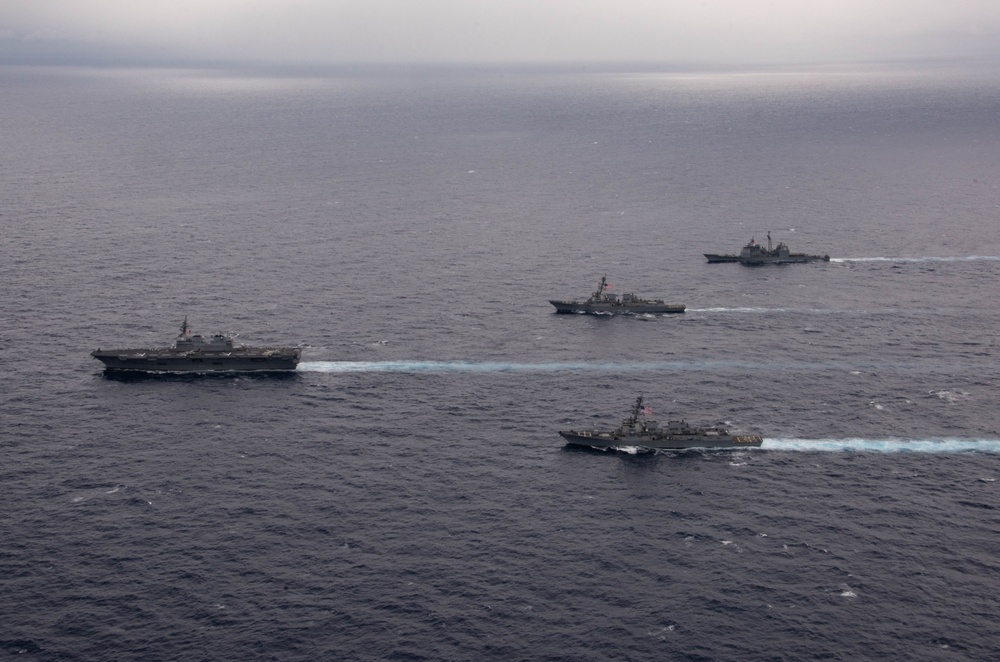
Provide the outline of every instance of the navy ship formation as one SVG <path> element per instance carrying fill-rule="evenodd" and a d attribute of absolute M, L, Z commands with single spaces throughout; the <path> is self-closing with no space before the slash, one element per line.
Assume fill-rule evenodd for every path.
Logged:
<path fill-rule="evenodd" d="M 172 347 L 93 350 L 92 357 L 102 362 L 107 373 L 201 373 L 226 372 L 278 373 L 294 371 L 301 359 L 301 349 L 297 347 L 250 347 L 236 344 L 233 335 L 217 333 L 208 338 L 192 333 L 185 316 L 178 337 Z M 682 420 L 669 420 L 663 428 L 657 422 L 646 417 L 650 412 L 640 395 L 628 416 L 618 428 L 609 430 L 568 430 L 558 432 L 570 446 L 596 448 L 639 447 L 653 449 L 726 448 L 758 447 L 763 439 L 755 435 L 734 435 L 720 427 L 695 427 Z M 669 304 L 660 299 L 643 299 L 630 292 L 619 296 L 608 292 L 607 278 L 603 275 L 595 292 L 585 301 L 549 300 L 559 313 L 618 314 L 660 314 L 683 313 L 686 308 L 684 304 Z M 772 249 L 770 233 L 766 250 L 752 239 L 738 255 L 704 254 L 709 262 L 739 262 L 746 265 L 779 264 L 800 262 L 829 261 L 829 257 L 791 253 L 784 242 Z"/>

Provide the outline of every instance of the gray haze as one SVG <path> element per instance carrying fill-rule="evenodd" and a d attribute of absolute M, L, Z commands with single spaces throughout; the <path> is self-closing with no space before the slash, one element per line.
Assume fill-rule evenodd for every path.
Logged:
<path fill-rule="evenodd" d="M 634 61 L 734 63 L 749 62 L 806 62 L 925 57 L 996 57 L 1000 52 L 1000 2 L 993 0 L 505 0 L 174 0 L 157 4 L 132 0 L 4 0 L 0 5 L 0 58 L 10 61 L 38 58 L 62 59 L 109 58 L 140 61 L 238 61 L 268 63 L 332 64 L 366 62 L 609 62 Z"/>

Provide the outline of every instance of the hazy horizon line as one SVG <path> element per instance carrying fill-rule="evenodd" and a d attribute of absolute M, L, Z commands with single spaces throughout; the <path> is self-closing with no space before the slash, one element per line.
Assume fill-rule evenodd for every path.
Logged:
<path fill-rule="evenodd" d="M 408 60 L 390 61 L 356 60 L 336 62 L 281 62 L 215 58 L 182 58 L 126 57 L 110 55 L 32 54 L 0 54 L 0 66 L 163 69 L 192 69 L 306 72 L 333 72 L 345 70 L 400 71 L 438 71 L 475 69 L 501 71 L 508 70 L 622 72 L 695 72 L 699 71 L 722 72 L 827 68 L 838 67 L 920 65 L 1000 65 L 1000 56 L 978 55 L 918 55 L 874 58 L 794 60 L 765 59 L 740 62 L 690 59 L 660 60 L 630 59 L 580 60 L 511 59 L 507 60 Z"/>

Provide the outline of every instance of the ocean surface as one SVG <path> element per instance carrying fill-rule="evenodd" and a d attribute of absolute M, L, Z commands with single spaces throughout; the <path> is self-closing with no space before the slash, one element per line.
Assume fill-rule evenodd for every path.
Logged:
<path fill-rule="evenodd" d="M 918 64 L 733 71 L 410 68 L 302 72 L 0 66 L 0 656 L 42 660 L 984 660 L 1000 658 L 1000 305 L 1000 66 L 981 63 Z M 234 331 L 245 344 L 302 345 L 304 362 L 288 377 L 219 376 L 113 379 L 88 354 L 96 348 L 170 345 L 185 315 L 197 332 Z M 679 418 L 765 436 L 763 448 L 707 452 L 578 451 L 564 447 L 558 429 L 617 424 L 640 392 L 660 420 Z M 586 297 L 605 273 L 615 290 L 687 305 L 684 315 L 625 317 L 555 315 L 548 298 Z M 734 252 L 769 233 L 796 251 L 831 255 L 830 263 L 754 268 L 705 262 L 704 252 Z"/>

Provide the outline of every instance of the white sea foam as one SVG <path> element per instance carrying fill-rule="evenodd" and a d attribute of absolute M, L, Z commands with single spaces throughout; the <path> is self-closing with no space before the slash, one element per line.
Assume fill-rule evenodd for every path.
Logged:
<path fill-rule="evenodd" d="M 731 367 L 746 368 L 750 362 L 737 360 L 731 361 L 673 361 L 609 363 L 567 362 L 524 363 L 518 362 L 468 361 L 431 361 L 400 360 L 396 361 L 313 361 L 300 363 L 297 368 L 299 372 L 333 373 L 385 372 L 406 373 L 485 373 L 508 372 L 527 373 L 577 371 L 599 372 L 618 371 L 639 371 L 662 370 L 666 371 L 699 370 Z"/>
<path fill-rule="evenodd" d="M 854 310 L 807 308 L 769 307 L 711 307 L 707 308 L 688 308 L 686 313 L 719 314 L 797 314 L 820 315 L 866 314 L 873 311 L 861 310 Z"/>
<path fill-rule="evenodd" d="M 930 391 L 928 395 L 936 397 L 950 404 L 954 404 L 971 396 L 969 393 L 961 390 L 945 390 Z"/>
<path fill-rule="evenodd" d="M 940 262 L 960 262 L 983 261 L 1000 261 L 1000 256 L 956 256 L 944 257 L 925 256 L 921 257 L 867 257 L 845 258 L 831 258 L 830 262 L 890 262 L 913 263 Z"/>
<path fill-rule="evenodd" d="M 305 373 L 356 373 L 379 372 L 406 373 L 544 373 L 567 372 L 692 372 L 721 370 L 784 371 L 804 371 L 829 370 L 849 372 L 855 375 L 862 374 L 859 369 L 869 370 L 884 367 L 895 369 L 972 369 L 972 365 L 964 367 L 957 361 L 906 363 L 897 361 L 884 363 L 868 361 L 863 367 L 848 361 L 831 360 L 817 361 L 764 361 L 733 358 L 667 361 L 621 362 L 590 362 L 578 361 L 556 362 L 518 362 L 459 360 L 437 361 L 408 360 L 372 361 L 305 361 L 298 364 L 297 371 Z"/>
<path fill-rule="evenodd" d="M 302 372 L 339 373 L 374 372 L 431 373 L 469 372 L 476 373 L 511 372 L 536 372 L 642 370 L 672 368 L 682 369 L 685 364 L 668 362 L 658 363 L 626 363 L 622 364 L 573 362 L 557 363 L 531 363 L 472 361 L 428 361 L 400 360 L 398 361 L 316 361 L 299 363 L 298 370 Z"/>
<path fill-rule="evenodd" d="M 841 452 L 845 451 L 883 453 L 1000 453 L 1000 439 L 957 439 L 953 438 L 931 439 L 867 439 L 861 438 L 823 439 L 765 438 L 761 448 L 773 451 Z"/>
<path fill-rule="evenodd" d="M 708 308 L 690 308 L 685 312 L 692 313 L 764 313 L 787 312 L 787 309 L 756 307 L 712 307 Z"/>

